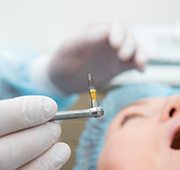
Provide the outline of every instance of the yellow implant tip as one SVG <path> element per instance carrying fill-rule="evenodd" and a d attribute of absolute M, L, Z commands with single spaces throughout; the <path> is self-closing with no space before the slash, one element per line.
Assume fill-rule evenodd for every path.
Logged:
<path fill-rule="evenodd" d="M 95 88 L 94 82 L 91 74 L 88 74 L 88 80 L 89 92 L 91 100 L 91 103 L 92 107 L 98 107 L 97 100 L 97 92 Z"/>
<path fill-rule="evenodd" d="M 96 89 L 90 89 L 90 96 L 92 100 L 97 100 L 97 96 Z"/>

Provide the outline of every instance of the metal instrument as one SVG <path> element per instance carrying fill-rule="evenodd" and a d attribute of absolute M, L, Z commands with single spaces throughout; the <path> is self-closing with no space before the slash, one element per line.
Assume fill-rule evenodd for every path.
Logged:
<path fill-rule="evenodd" d="M 92 107 L 88 109 L 77 110 L 61 111 L 56 113 L 56 115 L 50 120 L 57 120 L 55 121 L 60 120 L 73 119 L 86 118 L 92 118 L 92 117 L 96 118 L 101 116 L 104 115 L 104 110 L 100 107 L 98 106 L 97 99 L 97 95 L 93 79 L 92 80 L 92 75 L 90 74 L 88 74 L 88 80 L 89 92 L 91 101 L 91 105 Z"/>

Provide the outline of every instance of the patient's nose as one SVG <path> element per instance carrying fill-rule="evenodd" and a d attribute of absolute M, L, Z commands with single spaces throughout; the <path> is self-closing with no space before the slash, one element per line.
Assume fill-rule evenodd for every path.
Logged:
<path fill-rule="evenodd" d="M 180 96 L 172 96 L 168 97 L 168 98 L 166 102 L 165 102 L 163 110 L 163 114 L 161 116 L 161 120 L 166 120 L 178 115 L 180 116 Z"/>

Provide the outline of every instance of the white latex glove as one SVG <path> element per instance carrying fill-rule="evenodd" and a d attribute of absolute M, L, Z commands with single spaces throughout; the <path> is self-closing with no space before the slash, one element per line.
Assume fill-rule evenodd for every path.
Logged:
<path fill-rule="evenodd" d="M 47 121 L 53 117 L 57 110 L 57 106 L 55 102 L 51 99 L 47 97 L 39 96 L 27 96 L 25 97 L 20 97 L 12 99 L 4 100 L 0 100 L 0 170 L 12 170 L 16 169 L 25 170 L 54 170 L 58 169 L 67 161 L 70 156 L 70 149 L 68 145 L 64 143 L 56 143 L 60 135 L 61 131 L 59 124 Z"/>
<path fill-rule="evenodd" d="M 75 37 L 70 40 L 66 42 L 60 47 L 58 51 L 52 58 L 48 67 L 48 73 L 51 80 L 56 86 L 67 94 L 77 92 L 81 92 L 87 89 L 87 82 L 86 78 L 88 73 L 92 73 L 94 79 L 98 87 L 103 85 L 106 83 L 116 75 L 120 73 L 129 69 L 137 69 L 142 71 L 144 67 L 146 60 L 145 56 L 142 50 L 138 46 L 135 42 L 133 38 L 129 33 L 125 33 L 117 22 L 112 24 L 108 24 L 96 25 L 83 32 L 82 32 Z"/>

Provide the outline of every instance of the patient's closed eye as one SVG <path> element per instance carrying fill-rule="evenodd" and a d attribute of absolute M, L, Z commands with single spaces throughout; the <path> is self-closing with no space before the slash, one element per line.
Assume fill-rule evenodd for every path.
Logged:
<path fill-rule="evenodd" d="M 123 119 L 121 123 L 121 126 L 124 126 L 127 122 L 140 118 L 144 118 L 144 115 L 140 114 L 129 114 L 127 115 L 123 118 Z"/>

